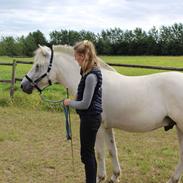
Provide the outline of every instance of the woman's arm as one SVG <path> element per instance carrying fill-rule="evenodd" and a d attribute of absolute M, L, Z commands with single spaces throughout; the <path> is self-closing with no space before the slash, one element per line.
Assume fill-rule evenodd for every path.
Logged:
<path fill-rule="evenodd" d="M 91 103 L 92 98 L 95 90 L 95 88 L 97 84 L 97 76 L 94 74 L 93 73 L 89 74 L 86 78 L 85 83 L 85 87 L 83 95 L 83 99 L 80 101 L 72 100 L 69 102 L 69 106 L 70 106 L 77 109 L 83 110 L 88 109 Z"/>

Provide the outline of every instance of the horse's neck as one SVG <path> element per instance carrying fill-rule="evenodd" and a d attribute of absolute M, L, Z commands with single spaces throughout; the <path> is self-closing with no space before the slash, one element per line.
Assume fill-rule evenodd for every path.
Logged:
<path fill-rule="evenodd" d="M 57 55 L 55 58 L 57 73 L 57 80 L 59 83 L 64 85 L 64 87 L 69 89 L 69 91 L 72 95 L 76 95 L 77 88 L 80 78 L 81 78 L 80 73 L 80 68 L 76 61 L 75 62 L 74 57 L 67 55 Z"/>

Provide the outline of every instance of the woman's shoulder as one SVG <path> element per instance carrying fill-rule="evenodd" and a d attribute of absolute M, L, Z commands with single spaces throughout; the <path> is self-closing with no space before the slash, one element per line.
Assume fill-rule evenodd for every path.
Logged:
<path fill-rule="evenodd" d="M 92 73 L 90 73 L 88 74 L 86 79 L 92 81 L 97 80 L 97 78 L 96 74 Z"/>

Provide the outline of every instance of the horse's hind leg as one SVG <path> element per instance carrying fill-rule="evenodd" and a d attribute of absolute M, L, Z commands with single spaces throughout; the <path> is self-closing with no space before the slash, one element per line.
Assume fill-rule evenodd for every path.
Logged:
<path fill-rule="evenodd" d="M 106 130 L 105 128 L 106 141 L 109 151 L 110 154 L 112 158 L 113 170 L 113 174 L 109 182 L 112 183 L 118 182 L 119 177 L 121 172 L 121 169 L 119 163 L 117 149 L 115 139 L 112 128 L 107 128 Z"/>
<path fill-rule="evenodd" d="M 178 183 L 181 175 L 183 171 L 183 131 L 181 130 L 177 127 L 176 126 L 177 130 L 177 134 L 179 142 L 180 150 L 180 159 L 175 171 L 167 183 Z"/>

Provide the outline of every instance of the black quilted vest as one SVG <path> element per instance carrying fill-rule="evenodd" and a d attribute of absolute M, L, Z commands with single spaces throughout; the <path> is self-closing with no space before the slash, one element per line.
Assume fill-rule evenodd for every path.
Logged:
<path fill-rule="evenodd" d="M 95 88 L 92 100 L 90 105 L 88 109 L 84 110 L 80 110 L 76 109 L 76 112 L 80 115 L 97 115 L 101 113 L 102 111 L 102 76 L 100 68 L 94 67 L 91 71 L 86 74 L 82 75 L 82 71 L 81 72 L 81 76 L 82 76 L 80 82 L 78 86 L 77 95 L 77 101 L 81 101 L 83 99 L 83 95 L 85 86 L 85 81 L 88 75 L 91 73 L 95 74 L 97 77 L 97 84 Z"/>

